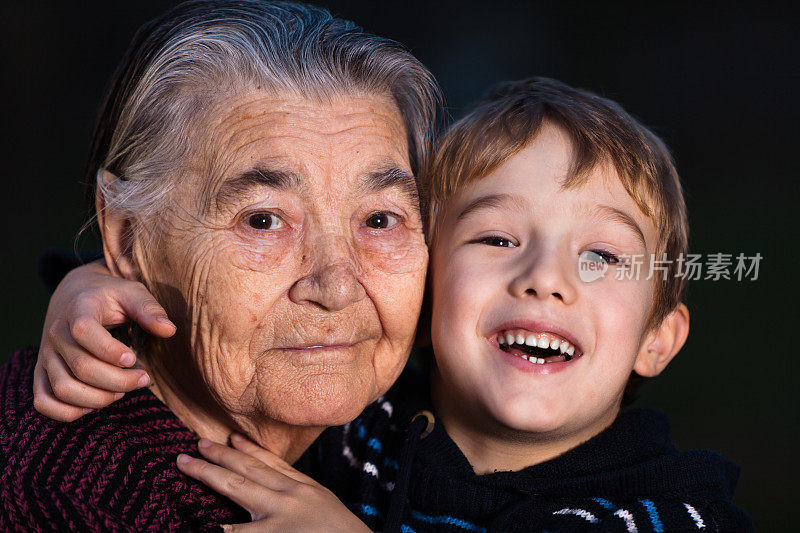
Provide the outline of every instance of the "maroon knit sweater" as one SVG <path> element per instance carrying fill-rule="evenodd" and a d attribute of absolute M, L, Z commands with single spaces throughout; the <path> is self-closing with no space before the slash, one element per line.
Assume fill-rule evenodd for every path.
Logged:
<path fill-rule="evenodd" d="M 35 531 L 189 531 L 218 529 L 219 524 L 249 522 L 250 516 L 245 510 L 181 473 L 174 464 L 178 453 L 188 453 L 197 456 L 197 437 L 159 400 L 146 388 L 126 394 L 123 399 L 68 424 L 53 421 L 38 414 L 33 407 L 32 380 L 37 351 L 27 348 L 17 352 L 0 370 L 0 475 L 0 530 Z"/>

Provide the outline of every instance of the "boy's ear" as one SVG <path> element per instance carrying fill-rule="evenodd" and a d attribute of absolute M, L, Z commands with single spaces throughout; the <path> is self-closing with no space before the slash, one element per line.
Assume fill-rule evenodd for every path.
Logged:
<path fill-rule="evenodd" d="M 644 377 L 654 377 L 661 373 L 667 365 L 683 346 L 688 335 L 689 329 L 689 311 L 683 303 L 679 303 L 676 307 L 661 323 L 649 333 L 642 344 L 633 368 L 636 373 Z"/>
<path fill-rule="evenodd" d="M 96 210 L 99 228 L 101 233 L 103 248 L 106 264 L 113 274 L 120 277 L 133 280 L 139 280 L 140 271 L 133 257 L 133 241 L 131 229 L 131 220 L 112 210 L 108 210 L 105 197 L 99 184 L 101 179 L 106 185 L 119 178 L 106 170 L 99 170 L 98 175 L 98 184 L 96 188 Z"/>

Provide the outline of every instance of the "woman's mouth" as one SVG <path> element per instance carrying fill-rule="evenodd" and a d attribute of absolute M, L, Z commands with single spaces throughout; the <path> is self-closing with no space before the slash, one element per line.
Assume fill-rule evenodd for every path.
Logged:
<path fill-rule="evenodd" d="M 503 331 L 497 334 L 497 343 L 500 349 L 510 354 L 516 355 L 534 364 L 543 364 L 565 362 L 581 356 L 583 354 L 570 341 L 554 333 L 548 332 L 533 332 L 516 329 Z"/>

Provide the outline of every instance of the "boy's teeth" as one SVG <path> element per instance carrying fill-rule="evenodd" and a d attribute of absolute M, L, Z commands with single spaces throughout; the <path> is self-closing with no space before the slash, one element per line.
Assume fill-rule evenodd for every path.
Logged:
<path fill-rule="evenodd" d="M 535 335 L 528 335 L 525 340 L 525 344 L 529 346 L 536 346 L 537 344 L 537 339 Z"/>
<path fill-rule="evenodd" d="M 549 362 L 556 362 L 565 360 L 570 361 L 575 352 L 576 348 L 566 340 L 559 339 L 547 333 L 533 334 L 507 332 L 498 334 L 497 341 L 499 345 L 507 345 L 510 347 L 515 344 L 520 345 L 524 345 L 535 348 L 545 349 L 549 349 L 560 353 L 564 357 L 558 356 L 557 359 Z M 535 364 L 544 364 L 548 361 L 542 358 L 531 355 L 519 354 L 519 356 Z"/>
<path fill-rule="evenodd" d="M 545 337 L 540 337 L 538 340 L 537 346 L 540 348 L 546 348 L 549 346 L 549 342 L 547 338 Z"/>

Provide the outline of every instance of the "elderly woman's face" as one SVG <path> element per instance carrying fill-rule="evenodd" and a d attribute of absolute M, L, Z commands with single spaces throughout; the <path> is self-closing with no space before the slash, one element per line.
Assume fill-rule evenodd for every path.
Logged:
<path fill-rule="evenodd" d="M 254 92 L 218 107 L 221 111 L 206 123 L 200 137 L 206 140 L 187 177 L 175 185 L 170 208 L 157 223 L 161 234 L 152 247 L 139 246 L 136 253 L 143 278 L 172 313 L 181 315 L 190 353 L 205 384 L 228 414 L 252 418 L 262 416 L 294 425 L 331 425 L 349 421 L 393 383 L 407 360 L 419 314 L 428 259 L 404 126 L 392 99 L 380 96 L 342 96 L 325 103 L 294 96 L 280 97 Z"/>

